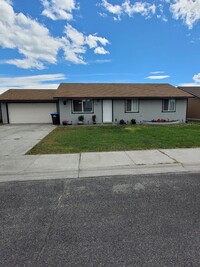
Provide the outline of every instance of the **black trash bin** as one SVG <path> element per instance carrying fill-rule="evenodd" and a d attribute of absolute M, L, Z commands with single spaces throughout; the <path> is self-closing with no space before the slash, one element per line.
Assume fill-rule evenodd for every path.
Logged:
<path fill-rule="evenodd" d="M 53 125 L 59 125 L 60 124 L 60 120 L 59 113 L 57 112 L 53 112 L 52 114 L 51 112 L 52 120 Z"/>

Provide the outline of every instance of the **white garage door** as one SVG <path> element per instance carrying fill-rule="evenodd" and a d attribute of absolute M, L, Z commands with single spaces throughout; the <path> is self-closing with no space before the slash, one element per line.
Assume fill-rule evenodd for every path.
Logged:
<path fill-rule="evenodd" d="M 9 122 L 12 123 L 51 123 L 52 121 L 51 117 L 51 113 L 56 111 L 56 104 L 54 103 L 9 103 L 8 106 Z"/>

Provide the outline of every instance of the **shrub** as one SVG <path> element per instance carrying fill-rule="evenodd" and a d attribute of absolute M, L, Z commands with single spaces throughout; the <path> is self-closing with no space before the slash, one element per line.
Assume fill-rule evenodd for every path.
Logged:
<path fill-rule="evenodd" d="M 85 116 L 81 115 L 78 117 L 78 120 L 83 122 L 84 121 L 84 117 Z"/>
<path fill-rule="evenodd" d="M 131 124 L 136 124 L 136 120 L 135 119 L 131 119 Z"/>
<path fill-rule="evenodd" d="M 96 122 L 96 115 L 93 115 L 92 118 L 93 124 L 97 123 Z"/>
<path fill-rule="evenodd" d="M 120 125 L 126 124 L 126 123 L 122 118 L 119 123 L 122 124 Z"/>

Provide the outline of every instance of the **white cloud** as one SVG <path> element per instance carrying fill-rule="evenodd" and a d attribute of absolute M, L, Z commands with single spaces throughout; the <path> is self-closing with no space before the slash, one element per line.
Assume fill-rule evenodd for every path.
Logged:
<path fill-rule="evenodd" d="M 155 14 L 156 10 L 156 8 L 155 4 L 150 3 L 146 2 L 136 2 L 133 4 L 131 4 L 130 0 L 126 0 L 120 5 L 114 5 L 110 4 L 107 0 L 102 0 L 101 6 L 102 5 L 105 9 L 106 11 L 114 15 L 116 15 L 114 18 L 114 20 L 119 20 L 121 19 L 121 15 L 126 14 L 131 17 L 132 16 L 135 14 L 140 14 L 143 16 L 149 17 L 154 14 Z"/>
<path fill-rule="evenodd" d="M 17 59 L 7 60 L 3 62 L 8 64 L 17 66 L 19 68 L 28 69 L 35 68 L 39 70 L 41 70 L 45 68 L 43 64 L 39 61 L 35 60 L 31 58 L 28 58 L 24 59 Z"/>
<path fill-rule="evenodd" d="M 190 29 L 193 27 L 194 23 L 200 20 L 200 0 L 158 0 L 154 2 L 148 1 L 150 2 L 144 1 L 122 0 L 121 4 L 115 5 L 111 4 L 106 0 L 101 0 L 101 6 L 109 13 L 113 15 L 114 20 L 120 20 L 122 15 L 127 15 L 131 17 L 135 14 L 140 14 L 146 18 L 150 18 L 153 15 L 167 23 L 168 19 L 164 11 L 167 6 L 172 14 L 174 19 L 177 20 L 181 19 L 184 23 Z"/>
<path fill-rule="evenodd" d="M 180 86 L 198 86 L 199 88 L 200 84 L 200 73 L 198 73 L 194 75 L 192 79 L 193 79 L 194 82 L 192 83 L 184 83 L 178 85 Z"/>
<path fill-rule="evenodd" d="M 157 10 L 156 15 L 156 17 L 164 22 L 167 22 L 168 20 L 168 19 L 164 13 L 164 7 L 163 3 L 159 4 L 158 3 L 156 10 Z M 164 1 L 168 3 L 168 1 L 166 0 Z"/>
<path fill-rule="evenodd" d="M 59 50 L 64 50 L 65 59 L 70 62 L 76 64 L 86 64 L 82 55 L 87 53 L 88 48 L 93 49 L 97 48 L 99 43 L 100 45 L 105 46 L 110 43 L 107 39 L 94 35 L 85 35 L 74 28 L 70 25 L 65 26 L 64 36 L 60 38 L 52 37 L 47 27 L 21 13 L 15 13 L 9 1 L 1 0 L 0 9 L 0 47 L 17 50 L 22 57 L 6 60 L 5 58 L 4 63 L 15 65 L 20 68 L 29 69 L 33 68 L 40 69 L 44 69 L 46 64 L 56 64 Z"/>
<path fill-rule="evenodd" d="M 129 0 L 125 0 L 125 1 L 122 5 L 124 12 L 130 16 L 132 16 L 137 13 L 142 15 L 145 16 L 149 16 L 150 14 L 154 14 L 156 10 L 156 8 L 155 4 L 150 4 L 146 2 L 136 2 L 133 4 L 131 4 Z"/>
<path fill-rule="evenodd" d="M 85 39 L 84 35 L 82 35 L 84 34 L 80 32 L 74 28 L 70 25 L 68 24 L 65 28 L 65 32 L 67 36 L 75 46 L 80 46 L 84 45 Z"/>
<path fill-rule="evenodd" d="M 83 34 L 80 32 L 79 32 L 74 28 L 70 25 L 67 25 L 65 28 L 65 32 L 66 36 L 62 38 L 63 44 L 63 48 L 66 61 L 67 60 L 74 63 L 75 64 L 85 64 L 85 62 L 82 55 L 86 53 L 86 47 L 84 46 L 85 42 L 85 38 Z"/>
<path fill-rule="evenodd" d="M 183 21 L 188 27 L 190 29 L 193 27 L 194 23 L 200 19 L 200 0 L 174 0 L 172 4 L 170 6 L 170 11 L 172 12 L 173 16 L 176 20 L 180 19 L 184 20 Z"/>
<path fill-rule="evenodd" d="M 76 2 L 75 0 L 43 0 L 41 1 L 44 7 L 44 9 L 42 13 L 42 15 L 46 16 L 53 20 L 71 20 L 73 19 L 73 15 L 72 14 L 73 10 L 77 9 Z"/>
<path fill-rule="evenodd" d="M 93 35 L 90 34 L 90 35 L 86 37 L 86 42 L 89 46 L 91 48 L 96 48 L 98 45 L 98 41 L 101 45 L 105 46 L 110 43 L 109 42 L 106 38 L 99 37 L 95 35 L 97 34 Z"/>
<path fill-rule="evenodd" d="M 163 71 L 152 71 L 154 72 L 150 72 L 150 74 L 161 74 L 165 72 Z"/>
<path fill-rule="evenodd" d="M 193 78 L 194 82 L 199 83 L 200 83 L 200 73 L 196 74 L 193 76 Z"/>
<path fill-rule="evenodd" d="M 109 12 L 115 15 L 121 15 L 123 11 L 123 10 L 122 6 L 118 5 L 113 5 L 107 2 L 107 0 L 102 0 L 102 6 Z"/>
<path fill-rule="evenodd" d="M 165 72 L 163 71 L 153 71 L 149 73 L 153 75 L 150 75 L 144 79 L 156 80 L 159 80 L 168 78 L 171 76 L 167 75 L 164 75 Z"/>
<path fill-rule="evenodd" d="M 109 52 L 102 47 L 97 47 L 94 49 L 94 53 L 97 54 L 109 54 Z"/>
<path fill-rule="evenodd" d="M 83 33 L 79 32 L 70 25 L 68 24 L 65 28 L 65 30 L 66 36 L 62 38 L 62 40 L 64 44 L 63 48 L 66 60 L 70 61 L 76 64 L 87 64 L 84 60 L 82 55 L 86 53 L 87 47 L 91 48 L 89 49 L 94 49 L 94 53 L 97 54 L 106 54 L 110 53 L 101 46 L 100 48 L 99 44 L 105 46 L 110 42 L 105 38 L 100 37 L 95 34 L 93 35 L 84 35 Z"/>
<path fill-rule="evenodd" d="M 16 65 L 22 68 L 26 68 L 37 67 L 40 69 L 44 68 L 43 62 L 47 62 L 53 64 L 55 64 L 57 61 L 56 57 L 61 44 L 59 40 L 50 36 L 50 34 L 47 28 L 35 21 L 27 17 L 23 13 L 15 14 L 12 6 L 3 0 L 0 6 L 0 47 L 6 48 L 17 49 L 20 54 L 24 56 L 24 59 L 15 59 L 7 61 L 7 63 Z M 43 44 L 49 44 L 47 46 Z"/>
<path fill-rule="evenodd" d="M 113 61 L 110 59 L 101 59 L 103 60 L 99 60 L 91 61 L 91 63 L 109 63 Z"/>
<path fill-rule="evenodd" d="M 98 14 L 102 17 L 107 17 L 107 14 L 102 12 L 98 12 Z"/>
<path fill-rule="evenodd" d="M 168 75 L 151 75 L 153 76 L 149 76 L 144 79 L 147 79 L 156 80 L 165 79 L 171 77 Z"/>
<path fill-rule="evenodd" d="M 177 86 L 188 87 L 186 86 L 191 87 L 196 87 L 194 86 L 199 87 L 200 85 L 196 83 L 183 83 L 181 84 L 180 84 Z"/>
<path fill-rule="evenodd" d="M 24 89 L 57 89 L 58 85 L 59 85 L 60 81 L 66 80 L 68 78 L 63 74 L 48 74 L 44 75 L 27 76 L 15 77 L 7 77 L 9 76 L 4 77 L 0 77 L 0 94 L 7 90 L 11 88 Z"/>
<path fill-rule="evenodd" d="M 67 39 L 67 36 L 62 38 L 63 43 L 63 47 L 65 58 L 66 60 L 75 64 L 86 64 L 82 55 L 86 53 L 86 49 L 84 45 L 77 45 L 72 42 L 69 42 L 71 41 Z"/>

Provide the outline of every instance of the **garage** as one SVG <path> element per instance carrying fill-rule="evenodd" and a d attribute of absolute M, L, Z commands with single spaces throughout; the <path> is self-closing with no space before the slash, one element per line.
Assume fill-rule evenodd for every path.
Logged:
<path fill-rule="evenodd" d="M 56 111 L 56 103 L 8 103 L 8 107 L 9 121 L 11 124 L 28 123 L 51 123 L 52 121 L 51 117 L 51 113 Z"/>
<path fill-rule="evenodd" d="M 57 112 L 57 101 L 54 97 L 57 90 L 51 89 L 10 89 L 0 96 L 2 116 L 3 123 L 18 124 L 41 123 L 52 123 L 51 113 Z"/>

